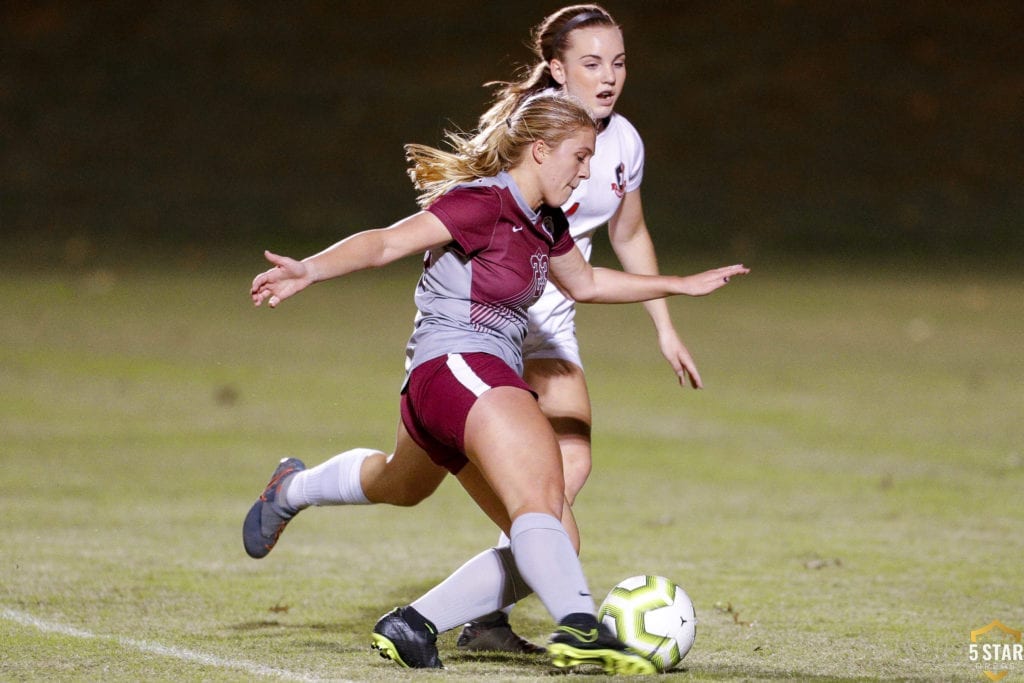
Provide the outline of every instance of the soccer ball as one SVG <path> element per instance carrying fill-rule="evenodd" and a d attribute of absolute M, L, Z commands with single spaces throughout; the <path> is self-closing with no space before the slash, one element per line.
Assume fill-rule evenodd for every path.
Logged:
<path fill-rule="evenodd" d="M 659 671 L 667 671 L 679 663 L 692 647 L 695 639 L 696 616 L 692 602 L 684 590 L 669 579 L 660 576 L 642 575 L 628 578 L 622 581 L 611 590 L 600 607 L 598 617 L 621 641 L 651 661 Z"/>

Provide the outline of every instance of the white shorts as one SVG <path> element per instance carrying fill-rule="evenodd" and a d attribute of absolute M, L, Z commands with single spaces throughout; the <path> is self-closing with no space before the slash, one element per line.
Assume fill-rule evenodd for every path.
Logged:
<path fill-rule="evenodd" d="M 558 359 L 571 362 L 583 369 L 575 327 L 574 316 L 575 310 L 573 302 L 567 300 L 555 291 L 562 301 L 552 310 L 547 306 L 531 307 L 530 311 L 528 332 L 523 347 L 523 361 L 534 359 Z M 545 293 L 539 304 L 544 302 L 551 293 Z"/>

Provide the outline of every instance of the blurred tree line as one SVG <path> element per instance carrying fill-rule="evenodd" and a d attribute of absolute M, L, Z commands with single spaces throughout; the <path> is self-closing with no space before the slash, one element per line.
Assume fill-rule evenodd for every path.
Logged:
<path fill-rule="evenodd" d="M 530 0 L 515 3 L 468 0 L 357 2 L 80 2 L 5 2 L 0 12 L 0 232 L 20 244 L 87 254 L 110 245 L 202 249 L 239 243 L 279 248 L 320 246 L 364 227 L 383 225 L 415 210 L 414 193 L 404 171 L 403 142 L 439 143 L 445 128 L 472 126 L 490 95 L 482 83 L 510 77 L 532 58 L 525 45 L 529 29 L 560 4 Z M 645 137 L 648 159 L 643 189 L 649 224 L 661 250 L 727 250 L 745 259 L 765 251 L 883 254 L 1004 255 L 1024 252 L 1024 2 L 939 0 L 818 2 L 814 0 L 615 0 L 603 3 L 625 27 L 629 75 L 619 107 Z"/>

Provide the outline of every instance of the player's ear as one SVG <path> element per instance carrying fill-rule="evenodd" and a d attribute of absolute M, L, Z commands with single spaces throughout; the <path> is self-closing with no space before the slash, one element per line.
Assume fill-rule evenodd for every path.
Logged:
<path fill-rule="evenodd" d="M 565 86 L 566 80 L 566 73 L 564 64 L 559 59 L 551 59 L 548 63 L 550 73 L 552 78 L 561 86 Z"/>
<path fill-rule="evenodd" d="M 544 140 L 540 139 L 534 141 L 531 145 L 531 152 L 534 162 L 541 165 L 547 157 L 550 151 L 550 148 Z"/>

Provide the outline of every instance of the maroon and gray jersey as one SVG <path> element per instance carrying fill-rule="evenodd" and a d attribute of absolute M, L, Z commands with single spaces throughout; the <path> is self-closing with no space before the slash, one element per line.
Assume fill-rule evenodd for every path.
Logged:
<path fill-rule="evenodd" d="M 499 357 L 521 374 L 523 369 L 522 346 L 527 330 L 527 310 L 540 296 L 546 284 L 549 256 L 561 256 L 575 247 L 565 217 L 560 209 L 542 206 L 540 211 L 533 211 L 523 199 L 511 176 L 503 171 L 499 175 L 456 187 L 435 201 L 427 210 L 439 218 L 452 235 L 453 241 L 427 253 L 415 296 L 418 312 L 407 350 L 407 371 L 430 359 L 449 353 L 483 352 Z"/>

